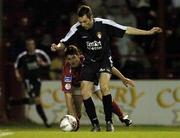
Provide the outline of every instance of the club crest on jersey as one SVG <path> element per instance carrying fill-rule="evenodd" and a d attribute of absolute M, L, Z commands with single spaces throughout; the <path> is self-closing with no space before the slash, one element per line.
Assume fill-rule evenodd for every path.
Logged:
<path fill-rule="evenodd" d="M 72 77 L 69 77 L 65 76 L 64 81 L 65 82 L 72 82 Z"/>
<path fill-rule="evenodd" d="M 102 33 L 101 32 L 97 32 L 96 34 L 99 39 L 101 39 L 102 35 Z"/>
<path fill-rule="evenodd" d="M 70 90 L 71 89 L 71 85 L 72 84 L 69 83 L 65 84 L 65 88 L 66 90 Z"/>

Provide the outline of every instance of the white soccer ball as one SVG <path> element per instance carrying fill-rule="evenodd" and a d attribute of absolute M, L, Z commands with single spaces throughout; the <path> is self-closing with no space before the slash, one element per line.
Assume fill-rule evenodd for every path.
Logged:
<path fill-rule="evenodd" d="M 65 115 L 65 117 L 64 115 L 60 121 L 60 129 L 63 131 L 70 132 L 71 131 L 75 131 L 77 129 L 78 125 L 78 123 L 75 117 L 71 115 Z"/>

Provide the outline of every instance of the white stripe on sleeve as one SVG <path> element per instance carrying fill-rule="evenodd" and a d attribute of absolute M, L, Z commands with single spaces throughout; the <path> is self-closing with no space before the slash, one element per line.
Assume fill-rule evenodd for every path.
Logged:
<path fill-rule="evenodd" d="M 44 56 L 47 61 L 47 62 L 50 66 L 51 62 L 50 57 L 43 51 L 39 49 L 36 49 L 36 52 L 39 53 Z"/>
<path fill-rule="evenodd" d="M 14 68 L 18 69 L 16 68 L 18 68 L 19 61 L 23 56 L 27 54 L 27 52 L 25 51 L 21 53 L 20 53 L 17 58 L 14 64 Z"/>
<path fill-rule="evenodd" d="M 95 21 L 102 21 L 103 24 L 105 24 L 113 26 L 123 30 L 127 30 L 127 26 L 124 26 L 117 23 L 113 21 L 108 19 L 96 18 L 95 17 Z"/>
<path fill-rule="evenodd" d="M 76 33 L 77 29 L 77 27 L 81 24 L 78 22 L 72 26 L 70 30 L 63 39 L 60 40 L 60 42 L 64 42 L 68 41 L 69 37 L 70 38 Z"/>

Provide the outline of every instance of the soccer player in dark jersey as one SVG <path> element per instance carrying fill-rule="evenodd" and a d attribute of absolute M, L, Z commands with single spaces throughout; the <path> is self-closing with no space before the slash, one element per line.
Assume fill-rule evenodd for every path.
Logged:
<path fill-rule="evenodd" d="M 80 92 L 80 83 L 81 79 L 80 79 L 82 67 L 83 66 L 84 56 L 80 54 L 76 46 L 70 46 L 65 49 L 65 63 L 63 68 L 62 83 L 62 89 L 64 92 L 66 101 L 66 105 L 68 110 L 68 114 L 70 114 L 74 116 L 79 120 L 81 117 L 81 107 L 83 100 L 82 96 Z M 130 126 L 132 124 L 132 120 L 131 120 L 127 117 L 129 116 L 124 114 L 114 100 L 113 102 L 112 100 L 112 107 L 113 113 L 115 113 L 119 118 L 122 123 L 125 123 L 126 126 Z M 122 80 L 122 81 L 125 86 L 128 86 L 128 84 L 133 87 L 134 87 L 134 81 L 131 80 L 125 77 L 114 67 L 113 66 L 112 73 L 116 75 L 117 75 L 118 78 Z M 95 80 L 94 89 L 94 93 L 101 101 L 102 99 L 102 97 L 99 86 L 95 83 L 99 81 L 97 80 Z"/>
<path fill-rule="evenodd" d="M 88 115 L 91 121 L 93 127 L 92 130 L 93 131 L 99 130 L 99 122 L 95 111 L 95 107 L 93 102 L 89 94 L 92 93 L 93 84 L 93 80 L 94 80 L 98 71 L 100 74 L 99 82 L 103 98 L 102 99 L 104 108 L 106 125 L 106 131 L 114 131 L 112 119 L 112 114 L 111 105 L 112 99 L 109 88 L 109 82 L 111 75 L 112 64 L 110 46 L 110 37 L 123 37 L 124 34 L 133 35 L 151 35 L 161 33 L 162 29 L 158 27 L 154 27 L 149 30 L 143 30 L 131 27 L 123 26 L 118 24 L 111 20 L 99 18 L 94 18 L 90 7 L 85 5 L 81 5 L 77 12 L 78 18 L 78 22 L 72 26 L 70 30 L 65 37 L 66 38 L 61 39 L 59 44 L 52 44 L 51 49 L 53 52 L 59 49 L 63 49 L 66 46 L 73 44 L 77 45 L 82 52 L 85 57 L 84 65 L 82 70 L 81 83 L 81 93 L 83 97 L 83 101 Z"/>
<path fill-rule="evenodd" d="M 16 60 L 14 65 L 15 69 L 15 75 L 18 81 L 22 81 L 24 83 L 27 94 L 30 97 L 26 97 L 18 100 L 19 99 L 10 99 L 9 104 L 11 105 L 9 106 L 28 104 L 36 104 L 36 108 L 37 112 L 43 121 L 45 126 L 50 128 L 50 124 L 48 124 L 48 121 L 43 109 L 43 108 L 40 102 L 40 94 L 41 84 L 40 75 L 42 70 L 41 69 L 49 66 L 51 62 L 49 57 L 44 51 L 37 49 L 36 48 L 34 39 L 29 38 L 29 39 L 26 40 L 26 51 L 23 52 L 19 54 Z"/>

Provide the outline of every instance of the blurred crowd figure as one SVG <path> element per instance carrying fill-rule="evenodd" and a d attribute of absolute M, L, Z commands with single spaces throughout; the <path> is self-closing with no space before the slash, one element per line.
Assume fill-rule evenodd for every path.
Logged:
<path fill-rule="evenodd" d="M 3 40 L 7 53 L 8 62 L 13 63 L 19 53 L 25 50 L 25 42 L 26 38 L 31 36 L 36 39 L 37 44 L 37 48 L 44 50 L 50 57 L 52 61 L 50 68 L 49 76 L 44 77 L 53 80 L 61 78 L 61 73 L 63 61 L 63 57 L 62 53 L 53 53 L 49 50 L 51 42 L 58 42 L 59 36 L 63 38 L 65 34 L 69 29 L 69 28 L 75 21 L 74 14 L 80 4 L 87 4 L 91 6 L 96 17 L 100 17 L 112 19 L 118 23 L 128 26 L 131 26 L 143 29 L 149 29 L 153 26 L 158 26 L 160 13 L 159 10 L 159 1 L 155 0 L 52 0 L 12 0 L 14 1 L 4 0 L 3 3 Z M 153 78 L 159 78 L 158 71 L 158 62 L 154 61 L 159 57 L 159 49 L 157 45 L 157 36 L 147 37 L 146 36 L 139 38 L 138 36 L 134 37 L 125 36 L 123 39 L 112 38 L 112 53 L 115 66 L 123 72 L 127 76 L 134 79 Z M 180 78 L 180 70 L 179 72 L 180 62 L 179 58 L 180 49 L 178 45 L 178 41 L 180 37 L 180 2 L 177 0 L 165 0 L 161 2 L 164 3 L 164 17 L 165 22 L 164 26 L 165 34 L 165 47 L 164 45 L 166 76 L 163 78 Z M 60 5 L 63 5 L 60 10 L 59 7 Z"/>

